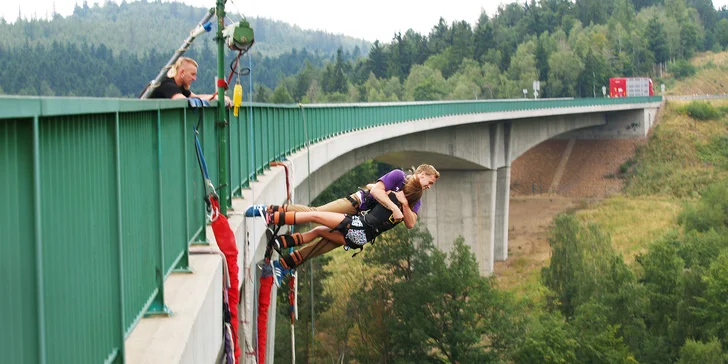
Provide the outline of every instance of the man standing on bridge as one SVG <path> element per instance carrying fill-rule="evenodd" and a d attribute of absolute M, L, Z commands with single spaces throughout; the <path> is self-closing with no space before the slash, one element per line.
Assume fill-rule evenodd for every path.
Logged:
<path fill-rule="evenodd" d="M 396 222 L 403 221 L 408 229 L 413 228 L 416 224 L 418 212 L 421 206 L 421 199 L 411 206 L 405 206 L 403 211 L 389 198 L 388 193 L 401 191 L 408 180 L 412 178 L 418 178 L 423 190 L 431 189 L 441 174 L 431 165 L 422 163 L 411 175 L 406 175 L 404 171 L 397 169 L 393 170 L 379 178 L 374 184 L 368 184 L 368 190 L 362 190 L 319 207 L 311 207 L 303 205 L 295 205 L 271 206 L 260 205 L 250 206 L 246 212 L 246 216 L 263 216 L 266 209 L 268 213 L 281 212 L 313 212 L 317 211 L 334 212 L 350 215 L 354 215 L 360 212 L 370 210 L 378 203 L 392 211 L 392 217 Z M 285 275 L 285 271 L 294 268 L 307 260 L 328 252 L 342 245 L 328 240 L 322 239 L 317 242 L 305 245 L 288 256 L 273 262 L 276 274 L 275 284 L 279 285 L 281 275 Z"/>
<path fill-rule="evenodd" d="M 196 81 L 198 65 L 193 59 L 186 57 L 179 57 L 172 67 L 167 71 L 167 77 L 161 80 L 159 86 L 154 89 L 149 97 L 151 99 L 175 99 L 198 98 L 209 101 L 214 95 L 208 94 L 194 94 L 190 89 L 192 81 Z M 226 104 L 230 106 L 230 100 L 228 96 L 225 96 Z"/>

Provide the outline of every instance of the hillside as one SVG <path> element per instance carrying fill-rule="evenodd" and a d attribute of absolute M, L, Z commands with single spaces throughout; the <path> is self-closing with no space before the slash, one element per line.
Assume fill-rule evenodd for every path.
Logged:
<path fill-rule="evenodd" d="M 709 52 L 699 54 L 690 61 L 690 64 L 695 67 L 696 72 L 693 76 L 680 80 L 675 79 L 672 75 L 667 74 L 664 80 L 666 84 L 666 95 L 705 95 L 728 94 L 728 52 L 721 52 L 717 53 Z"/>
<path fill-rule="evenodd" d="M 54 42 L 61 43 L 70 42 L 77 45 L 85 44 L 98 46 L 104 44 L 116 54 L 127 52 L 138 54 L 153 49 L 163 53 L 166 49 L 172 51 L 179 46 L 209 9 L 172 2 L 149 2 L 148 1 L 122 2 L 120 6 L 113 2 L 107 2 L 102 6 L 95 4 L 90 8 L 86 2 L 76 8 L 73 15 L 66 17 L 55 15 L 50 21 L 42 20 L 21 20 L 10 23 L 0 20 L 0 46 L 13 48 L 27 45 L 38 45 L 51 46 Z M 263 18 L 248 19 L 256 32 L 256 45 L 252 50 L 264 56 L 276 56 L 295 49 L 306 49 L 311 52 L 333 55 L 340 46 L 346 51 L 353 52 L 357 46 L 362 54 L 366 54 L 371 45 L 366 41 L 338 34 L 332 34 L 322 31 L 304 30 L 286 23 Z M 235 9 L 228 6 L 228 18 L 236 21 L 242 18 Z M 201 42 L 213 43 L 213 36 L 200 36 L 200 41 L 192 46 L 201 49 Z"/>
<path fill-rule="evenodd" d="M 673 101 L 667 102 L 658 122 L 647 140 L 624 140 L 578 141 L 566 166 L 566 170 L 559 189 L 552 194 L 547 191 L 566 144 L 564 140 L 549 140 L 535 147 L 513 162 L 509 238 L 509 260 L 496 264 L 496 274 L 502 287 L 530 297 L 541 297 L 543 291 L 539 281 L 542 267 L 548 266 L 551 255 L 549 244 L 553 218 L 560 213 L 574 213 L 582 222 L 595 224 L 610 236 L 613 248 L 622 255 L 628 264 L 634 264 L 635 257 L 646 252 L 649 245 L 675 229 L 684 202 L 696 200 L 712 182 L 728 179 L 728 149 L 725 144 L 728 133 L 728 101 L 721 100 L 708 103 Z M 715 93 L 709 84 L 700 80 L 703 75 L 697 74 L 681 83 L 695 85 L 698 94 Z M 700 120 L 695 114 L 695 107 L 714 111 L 714 119 Z M 718 53 L 709 59 L 728 59 L 728 53 Z M 696 63 L 707 56 L 703 55 L 692 61 Z"/>
<path fill-rule="evenodd" d="M 117 4 L 109 1 L 103 6 L 77 7 L 74 14 L 68 17 L 55 16 L 51 21 L 40 20 L 18 21 L 12 24 L 0 20 L 0 94 L 56 96 L 137 97 L 146 84 L 155 77 L 188 35 L 190 30 L 201 20 L 207 10 L 177 3 L 141 2 Z M 249 62 L 255 84 L 273 89 L 281 78 L 296 74 L 308 64 L 317 69 L 323 68 L 334 56 L 341 46 L 344 61 L 357 61 L 370 47 L 365 41 L 319 31 L 309 31 L 284 23 L 261 18 L 251 19 L 251 25 L 256 33 L 256 45 L 251 49 Z M 213 34 L 206 34 L 199 37 L 185 55 L 196 60 L 199 64 L 198 77 L 192 90 L 198 93 L 213 93 L 217 72 L 216 47 Z M 237 52 L 227 51 L 225 65 L 235 57 Z M 241 19 L 237 14 L 229 13 L 228 18 Z M 241 80 L 246 90 L 248 77 Z"/>

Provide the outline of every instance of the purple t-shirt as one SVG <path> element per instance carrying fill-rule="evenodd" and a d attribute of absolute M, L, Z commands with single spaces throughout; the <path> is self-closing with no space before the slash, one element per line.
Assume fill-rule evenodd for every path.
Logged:
<path fill-rule="evenodd" d="M 392 191 L 397 192 L 401 190 L 405 183 L 406 174 L 401 170 L 395 169 L 379 178 L 377 182 L 381 181 L 384 185 L 385 191 Z M 367 194 L 360 206 L 360 210 L 363 211 L 369 210 L 375 206 L 377 202 L 373 196 Z M 421 204 L 421 200 L 418 200 L 411 208 L 412 211 L 417 214 Z"/>

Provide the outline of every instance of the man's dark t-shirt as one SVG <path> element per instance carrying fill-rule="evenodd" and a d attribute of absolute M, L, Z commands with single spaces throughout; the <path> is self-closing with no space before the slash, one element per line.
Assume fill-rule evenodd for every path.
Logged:
<path fill-rule="evenodd" d="M 173 78 L 165 77 L 160 83 L 160 84 L 151 94 L 148 98 L 155 99 L 171 99 L 175 95 L 180 93 L 187 97 L 191 97 L 191 92 L 181 87 L 176 84 Z"/>

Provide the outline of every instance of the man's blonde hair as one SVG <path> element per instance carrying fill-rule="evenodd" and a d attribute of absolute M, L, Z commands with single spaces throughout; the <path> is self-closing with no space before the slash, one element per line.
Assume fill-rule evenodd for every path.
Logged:
<path fill-rule="evenodd" d="M 190 58 L 186 57 L 179 57 L 176 61 L 170 68 L 167 73 L 167 77 L 174 78 L 176 75 L 178 70 L 182 65 L 186 63 L 194 65 L 197 69 L 198 65 L 197 62 Z"/>
<path fill-rule="evenodd" d="M 434 166 L 427 164 L 421 164 L 421 165 L 417 167 L 414 173 L 415 175 L 423 172 L 428 175 L 435 176 L 436 179 L 439 179 L 440 175 L 440 173 L 436 170 Z"/>

